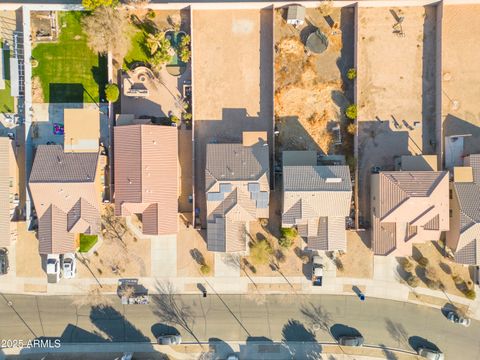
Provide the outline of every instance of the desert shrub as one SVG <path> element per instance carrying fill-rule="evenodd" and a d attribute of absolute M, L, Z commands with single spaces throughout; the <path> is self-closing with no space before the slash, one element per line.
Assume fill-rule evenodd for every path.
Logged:
<path fill-rule="evenodd" d="M 352 120 L 356 119 L 357 117 L 357 108 L 356 104 L 351 104 L 346 108 L 345 113 L 346 117 Z"/>
<path fill-rule="evenodd" d="M 148 17 L 146 18 L 153 19 L 156 17 L 156 14 L 154 10 L 153 9 L 149 9 L 146 15 Z"/>
<path fill-rule="evenodd" d="M 111 102 L 115 102 L 118 100 L 120 93 L 118 86 L 116 84 L 110 83 L 112 84 L 107 84 L 105 87 L 105 93 L 107 101 Z"/>
<path fill-rule="evenodd" d="M 251 262 L 255 265 L 261 265 L 265 264 L 269 262 L 272 254 L 273 254 L 273 250 L 270 244 L 267 240 L 260 240 L 262 241 L 257 241 L 252 244 L 250 248 L 250 258 Z"/>
<path fill-rule="evenodd" d="M 350 123 L 349 125 L 348 123 L 347 129 L 347 133 L 352 134 L 350 135 L 355 135 L 357 127 L 355 123 Z"/>
<path fill-rule="evenodd" d="M 435 280 L 437 278 L 437 274 L 436 269 L 431 266 L 427 266 L 426 269 L 425 273 L 426 277 L 432 280 Z"/>
<path fill-rule="evenodd" d="M 173 115 L 170 116 L 170 121 L 173 123 L 178 124 L 180 120 L 177 116 Z"/>
<path fill-rule="evenodd" d="M 421 267 L 426 268 L 428 266 L 429 262 L 428 258 L 425 257 L 421 257 L 418 261 L 418 263 Z"/>
<path fill-rule="evenodd" d="M 409 286 L 414 288 L 418 286 L 419 282 L 419 278 L 414 275 L 410 273 L 406 280 L 406 281 Z"/>
<path fill-rule="evenodd" d="M 340 258 L 336 257 L 334 261 L 335 265 L 337 269 L 337 270 L 341 271 L 345 270 L 344 269 L 343 263 Z"/>
<path fill-rule="evenodd" d="M 466 290 L 464 294 L 465 294 L 465 295 L 468 299 L 473 300 L 476 298 L 476 293 L 474 289 L 470 289 Z"/>
<path fill-rule="evenodd" d="M 456 285 L 458 285 L 462 283 L 463 283 L 463 279 L 457 274 L 452 274 L 452 279 Z"/>
<path fill-rule="evenodd" d="M 399 263 L 403 270 L 410 273 L 413 270 L 414 266 L 412 262 L 407 258 L 400 258 L 399 261 Z"/>
<path fill-rule="evenodd" d="M 351 68 L 348 70 L 346 75 L 349 80 L 353 80 L 357 77 L 357 73 L 355 68 Z"/>
<path fill-rule="evenodd" d="M 436 280 L 434 280 L 427 278 L 426 280 L 426 284 L 428 288 L 434 290 L 438 290 L 440 287 L 440 282 Z"/>
<path fill-rule="evenodd" d="M 293 245 L 294 241 L 298 234 L 296 229 L 294 228 L 281 228 L 281 236 L 279 240 L 279 245 L 284 248 L 287 249 L 289 248 Z"/>
<path fill-rule="evenodd" d="M 204 275 L 206 275 L 210 274 L 211 270 L 210 266 L 207 264 L 202 264 L 200 268 L 200 272 Z"/>

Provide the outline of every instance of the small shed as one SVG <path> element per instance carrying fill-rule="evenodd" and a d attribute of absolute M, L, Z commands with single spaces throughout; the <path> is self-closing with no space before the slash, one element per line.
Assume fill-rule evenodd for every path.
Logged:
<path fill-rule="evenodd" d="M 294 4 L 296 5 L 289 5 L 287 11 L 287 24 L 292 24 L 290 25 L 298 26 L 303 24 L 305 20 L 305 7 L 300 5 Z"/>

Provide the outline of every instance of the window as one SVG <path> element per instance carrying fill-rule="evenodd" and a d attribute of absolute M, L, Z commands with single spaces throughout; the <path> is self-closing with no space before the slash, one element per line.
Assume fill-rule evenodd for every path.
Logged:
<path fill-rule="evenodd" d="M 453 199 L 453 191 L 451 188 L 449 191 L 449 198 L 452 199 Z"/>
<path fill-rule="evenodd" d="M 450 218 L 454 217 L 453 216 L 453 210 L 451 209 L 450 208 L 449 213 Z"/>

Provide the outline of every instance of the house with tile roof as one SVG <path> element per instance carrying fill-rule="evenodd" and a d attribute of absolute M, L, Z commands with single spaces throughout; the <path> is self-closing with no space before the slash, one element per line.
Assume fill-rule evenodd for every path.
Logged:
<path fill-rule="evenodd" d="M 61 145 L 39 145 L 36 150 L 33 164 L 29 180 L 29 186 L 38 219 L 39 254 L 62 254 L 77 251 L 79 234 L 99 234 L 101 226 L 100 215 L 100 207 L 103 185 L 102 173 L 106 162 L 99 152 L 65 152 Z"/>
<path fill-rule="evenodd" d="M 0 247 L 5 247 L 10 245 L 10 206 L 11 208 L 10 199 L 10 176 L 9 172 L 10 168 L 10 156 L 11 140 L 7 137 L 0 137 L 0 167 L 3 171 L 0 171 Z"/>
<path fill-rule="evenodd" d="M 178 230 L 178 188 L 179 176 L 178 153 L 178 131 L 176 127 L 155 125 L 138 124 L 115 126 L 114 133 L 115 214 L 119 216 L 130 216 L 134 214 L 141 214 L 142 230 L 145 235 L 163 235 L 176 234 Z"/>
<path fill-rule="evenodd" d="M 269 217 L 269 197 L 270 193 L 269 180 L 269 149 L 266 140 L 266 133 L 252 133 L 244 132 L 243 137 L 243 143 L 233 144 L 207 144 L 206 154 L 205 184 L 207 215 L 207 246 L 209 251 L 224 252 L 242 252 L 247 250 L 247 234 L 249 230 L 249 223 L 258 219 Z"/>
<path fill-rule="evenodd" d="M 449 179 L 447 171 L 411 171 L 403 165 L 404 171 L 384 171 L 371 175 L 371 215 L 372 237 L 372 249 L 376 255 L 385 255 L 410 256 L 412 252 L 412 244 L 439 239 L 442 232 L 449 230 Z"/>
<path fill-rule="evenodd" d="M 472 154 L 464 158 L 464 166 L 453 167 L 453 181 L 450 185 L 450 215 L 450 229 L 446 235 L 446 243 L 449 248 L 453 250 L 456 262 L 471 265 L 476 265 L 480 264 L 480 154 Z"/>
<path fill-rule="evenodd" d="M 306 239 L 308 248 L 314 250 L 321 250 L 330 251 L 339 250 L 346 251 L 346 218 L 350 214 L 352 194 L 352 187 L 349 168 L 344 165 L 317 165 L 317 153 L 310 151 L 283 151 L 283 196 L 282 227 L 296 227 L 300 236 Z"/>

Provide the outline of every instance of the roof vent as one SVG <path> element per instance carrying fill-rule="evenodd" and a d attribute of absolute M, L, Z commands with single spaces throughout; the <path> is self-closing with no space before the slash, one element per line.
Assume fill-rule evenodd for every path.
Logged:
<path fill-rule="evenodd" d="M 57 156 L 57 162 L 60 164 L 62 164 L 62 160 L 61 160 L 60 156 Z"/>
<path fill-rule="evenodd" d="M 127 178 L 128 183 L 131 184 L 132 184 L 132 182 L 130 178 Z"/>
<path fill-rule="evenodd" d="M 152 140 L 153 145 L 156 145 L 156 140 Z"/>
<path fill-rule="evenodd" d="M 326 183 L 338 183 L 342 182 L 342 178 L 326 178 Z"/>

